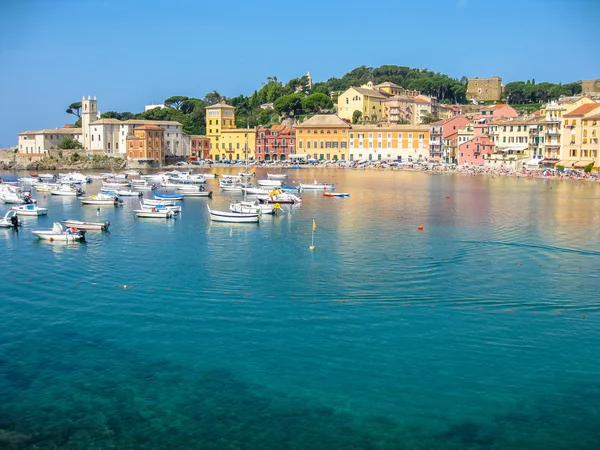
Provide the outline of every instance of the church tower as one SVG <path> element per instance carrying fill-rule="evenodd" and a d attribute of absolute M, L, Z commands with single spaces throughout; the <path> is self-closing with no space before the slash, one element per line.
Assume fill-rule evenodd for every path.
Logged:
<path fill-rule="evenodd" d="M 95 96 L 92 100 L 90 96 L 88 96 L 87 100 L 82 96 L 81 119 L 82 128 L 83 144 L 84 148 L 87 150 L 91 148 L 91 134 L 90 123 L 98 120 L 99 116 L 97 105 L 97 100 Z"/>

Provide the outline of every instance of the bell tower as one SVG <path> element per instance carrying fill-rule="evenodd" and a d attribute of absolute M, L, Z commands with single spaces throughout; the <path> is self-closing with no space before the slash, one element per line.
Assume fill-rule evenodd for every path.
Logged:
<path fill-rule="evenodd" d="M 89 95 L 88 98 L 82 97 L 81 118 L 82 129 L 83 143 L 85 150 L 90 149 L 91 137 L 91 132 L 90 123 L 98 120 L 99 116 L 97 105 L 97 100 L 95 96 L 94 96 L 93 100 Z"/>

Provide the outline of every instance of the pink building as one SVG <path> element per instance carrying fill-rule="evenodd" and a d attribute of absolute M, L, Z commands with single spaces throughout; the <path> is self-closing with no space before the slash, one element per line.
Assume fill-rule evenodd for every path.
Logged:
<path fill-rule="evenodd" d="M 458 165 L 483 165 L 485 160 L 485 155 L 491 155 L 496 147 L 494 143 L 488 136 L 480 136 L 463 143 L 459 146 L 458 153 Z"/>
<path fill-rule="evenodd" d="M 480 111 L 478 116 L 481 118 L 495 119 L 502 118 L 507 118 L 518 117 L 519 113 L 515 109 L 510 106 L 506 104 L 498 104 L 494 105 L 490 105 L 482 107 Z"/>
<path fill-rule="evenodd" d="M 439 162 L 456 163 L 456 156 L 451 141 L 450 136 L 457 136 L 458 130 L 465 128 L 470 121 L 466 116 L 456 116 L 451 118 L 439 121 L 431 124 L 430 137 L 430 160 Z"/>
<path fill-rule="evenodd" d="M 256 159 L 267 161 L 283 161 L 288 159 L 289 154 L 295 154 L 295 129 L 281 125 L 275 125 L 271 127 L 259 127 L 256 134 Z"/>

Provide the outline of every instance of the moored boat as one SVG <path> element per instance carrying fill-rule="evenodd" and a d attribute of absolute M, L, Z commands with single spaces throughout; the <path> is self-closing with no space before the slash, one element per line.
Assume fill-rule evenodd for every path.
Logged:
<path fill-rule="evenodd" d="M 65 184 L 60 184 L 57 188 L 51 189 L 50 192 L 52 195 L 61 196 L 74 196 L 72 197 L 83 195 L 84 191 L 80 188 L 75 185 Z"/>
<path fill-rule="evenodd" d="M 85 240 L 85 230 L 81 230 L 75 227 L 71 227 L 64 229 L 62 225 L 58 222 L 55 222 L 51 230 L 32 230 L 32 234 L 36 235 L 40 239 L 52 241 L 65 241 L 69 242 L 80 241 Z"/>
<path fill-rule="evenodd" d="M 287 173 L 275 174 L 273 174 L 267 173 L 268 178 L 273 179 L 285 179 L 288 175 Z"/>
<path fill-rule="evenodd" d="M 327 192 L 323 193 L 323 196 L 328 197 L 348 197 L 351 195 L 348 193 L 340 193 Z"/>
<path fill-rule="evenodd" d="M 22 216 L 34 216 L 47 215 L 49 209 L 42 207 L 40 207 L 35 204 L 26 204 L 22 205 L 14 206 L 11 209 L 16 212 L 17 215 Z"/>
<path fill-rule="evenodd" d="M 164 200 L 162 199 L 171 200 L 183 200 L 184 197 L 183 194 L 167 194 L 157 193 L 155 192 L 153 197 L 157 200 Z"/>
<path fill-rule="evenodd" d="M 18 223 L 19 225 L 17 214 L 15 210 L 9 209 L 2 219 L 0 219 L 0 228 L 5 228 L 18 227 Z"/>
<path fill-rule="evenodd" d="M 111 223 L 107 221 L 105 222 L 89 222 L 81 221 L 70 219 L 66 219 L 62 221 L 66 227 L 75 228 L 82 230 L 94 230 L 98 231 L 102 230 L 107 231 Z"/>
<path fill-rule="evenodd" d="M 280 208 L 279 204 L 269 205 L 271 204 L 262 204 L 257 201 L 235 201 L 230 203 L 229 208 L 231 212 L 244 213 L 272 214 L 276 214 L 276 213 Z"/>
<path fill-rule="evenodd" d="M 264 179 L 260 179 L 258 180 L 257 181 L 258 185 L 264 187 L 273 187 L 277 188 L 281 187 L 281 183 L 282 184 L 280 180 Z"/>
<path fill-rule="evenodd" d="M 207 205 L 210 217 L 211 220 L 217 222 L 240 223 L 259 223 L 259 213 L 242 213 L 226 211 L 211 210 L 211 208 Z"/>
<path fill-rule="evenodd" d="M 134 210 L 135 216 L 139 218 L 175 218 L 175 212 L 168 210 L 161 210 L 154 208 L 150 209 L 146 209 Z"/>
<path fill-rule="evenodd" d="M 123 202 L 117 196 L 104 193 L 98 193 L 100 194 L 95 194 L 88 197 L 82 198 L 80 200 L 82 205 L 96 205 L 103 206 L 101 205 L 115 206 Z"/>
<path fill-rule="evenodd" d="M 196 192 L 184 191 L 183 193 L 184 197 L 212 197 L 213 192 L 211 191 L 200 191 Z"/>
<path fill-rule="evenodd" d="M 282 204 L 294 204 L 299 203 L 303 200 L 301 198 L 293 194 L 288 192 L 283 192 L 281 189 L 272 191 L 269 195 L 265 196 L 258 196 L 257 199 L 262 203 L 269 203 L 273 204 L 277 203 Z"/>
<path fill-rule="evenodd" d="M 301 190 L 331 190 L 335 189 L 335 185 L 333 184 L 329 184 L 325 182 L 321 183 L 317 183 L 316 180 L 312 184 L 308 183 L 300 183 L 299 188 Z"/>

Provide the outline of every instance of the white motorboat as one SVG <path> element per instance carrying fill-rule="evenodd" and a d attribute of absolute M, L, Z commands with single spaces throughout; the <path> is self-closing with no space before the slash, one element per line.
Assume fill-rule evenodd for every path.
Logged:
<path fill-rule="evenodd" d="M 74 196 L 72 197 L 83 195 L 85 192 L 74 184 L 60 184 L 57 188 L 49 190 L 52 195 L 63 196 Z"/>
<path fill-rule="evenodd" d="M 152 184 L 148 183 L 148 181 L 144 179 L 139 179 L 135 180 L 131 180 L 131 188 L 135 190 L 142 191 L 147 191 L 154 190 L 156 187 Z"/>
<path fill-rule="evenodd" d="M 81 184 L 88 183 L 91 181 L 90 177 L 77 172 L 73 172 L 66 174 L 59 174 L 57 178 L 57 183 L 76 184 Z"/>
<path fill-rule="evenodd" d="M 26 204 L 22 205 L 14 206 L 10 209 L 15 211 L 17 215 L 22 216 L 34 216 L 47 215 L 48 209 L 43 207 L 39 207 L 35 204 Z"/>
<path fill-rule="evenodd" d="M 19 204 L 30 203 L 32 202 L 30 193 L 22 190 L 21 188 L 8 184 L 4 183 L 0 185 L 0 200 L 8 204 Z"/>
<path fill-rule="evenodd" d="M 168 210 L 158 210 L 155 208 L 151 209 L 146 209 L 134 210 L 135 216 L 139 218 L 164 218 L 162 219 L 169 218 L 175 218 L 175 212 Z"/>
<path fill-rule="evenodd" d="M 140 202 L 140 209 L 145 210 L 150 210 L 163 211 L 165 210 L 172 211 L 175 213 L 180 213 L 182 209 L 180 205 L 153 205 L 142 202 Z"/>
<path fill-rule="evenodd" d="M 105 222 L 89 222 L 67 219 L 62 221 L 66 227 L 75 228 L 81 230 L 106 231 L 107 231 L 111 223 L 107 221 Z"/>
<path fill-rule="evenodd" d="M 34 189 L 38 192 L 50 192 L 50 190 L 59 188 L 58 187 L 58 185 L 53 183 L 52 184 L 43 182 L 44 183 L 38 183 L 34 185 L 33 184 Z"/>
<path fill-rule="evenodd" d="M 18 179 L 19 182 L 23 184 L 34 184 L 39 182 L 39 177 L 29 176 L 25 177 L 22 177 Z"/>
<path fill-rule="evenodd" d="M 183 193 L 184 197 L 212 197 L 212 191 L 202 191 L 194 192 L 184 191 Z"/>
<path fill-rule="evenodd" d="M 130 187 L 131 184 L 127 181 L 111 182 L 102 181 L 102 187 L 108 189 L 121 189 Z"/>
<path fill-rule="evenodd" d="M 211 210 L 207 204 L 207 206 L 211 220 L 217 222 L 240 223 L 259 223 L 259 213 L 242 213 L 226 211 Z"/>
<path fill-rule="evenodd" d="M 331 190 L 335 189 L 335 185 L 333 184 L 329 184 L 325 182 L 321 183 L 317 183 L 316 179 L 313 184 L 307 183 L 300 183 L 300 190 Z"/>
<path fill-rule="evenodd" d="M 277 174 L 273 174 L 267 173 L 268 178 L 271 179 L 283 179 L 287 178 L 288 174 L 286 173 Z"/>
<path fill-rule="evenodd" d="M 262 204 L 257 201 L 235 201 L 230 203 L 229 208 L 231 212 L 244 213 L 272 214 L 276 214 L 276 213 L 280 208 L 279 204 L 272 205 L 268 204 Z"/>
<path fill-rule="evenodd" d="M 42 183 L 43 182 L 47 183 L 51 183 L 55 180 L 55 176 L 52 174 L 39 174 L 38 176 Z"/>
<path fill-rule="evenodd" d="M 18 219 L 16 211 L 15 211 L 11 209 L 7 211 L 7 212 L 4 216 L 4 217 L 0 219 L 0 228 L 6 228 L 17 227 L 18 225 Z"/>
<path fill-rule="evenodd" d="M 273 204 L 277 203 L 282 204 L 293 204 L 299 203 L 303 200 L 294 194 L 287 192 L 283 192 L 281 189 L 272 191 L 269 195 L 265 196 L 258 196 L 257 199 L 262 203 L 269 203 Z"/>
<path fill-rule="evenodd" d="M 255 175 L 255 173 L 244 172 L 240 172 L 239 171 L 238 176 L 243 177 L 254 177 Z"/>
<path fill-rule="evenodd" d="M 281 181 L 279 180 L 264 179 L 261 179 L 257 180 L 258 185 L 264 187 L 274 187 L 276 188 L 281 187 Z"/>
<path fill-rule="evenodd" d="M 154 193 L 154 199 L 157 200 L 162 200 L 160 199 L 167 200 L 183 200 L 184 197 L 182 193 L 177 194 L 173 194 L 163 193 L 165 194 L 159 193 Z"/>
<path fill-rule="evenodd" d="M 121 189 L 116 189 L 106 188 L 102 187 L 101 191 L 106 194 L 113 195 L 120 197 L 132 197 L 142 196 L 144 192 L 138 191 L 129 190 Z"/>
<path fill-rule="evenodd" d="M 98 194 L 94 194 L 88 197 L 82 198 L 80 200 L 82 205 L 117 206 L 121 201 L 117 196 L 104 193 L 100 193 Z"/>
<path fill-rule="evenodd" d="M 131 170 L 126 170 L 125 169 L 124 174 L 129 175 L 136 176 L 141 175 L 141 172 L 138 170 L 133 170 L 129 169 Z"/>
<path fill-rule="evenodd" d="M 151 205 L 170 206 L 175 206 L 177 201 L 173 200 L 163 199 L 164 200 L 148 199 L 144 199 L 144 203 L 147 205 Z"/>
<path fill-rule="evenodd" d="M 55 222 L 51 230 L 32 230 L 32 233 L 39 238 L 44 240 L 55 241 L 64 241 L 68 242 L 81 241 L 85 240 L 85 230 L 80 230 L 75 227 L 71 227 L 64 229 L 62 225 L 58 222 Z"/>
<path fill-rule="evenodd" d="M 246 188 L 242 188 L 243 193 L 244 192 L 248 195 L 268 195 L 271 191 L 267 189 L 258 187 L 253 187 L 251 186 Z"/>

